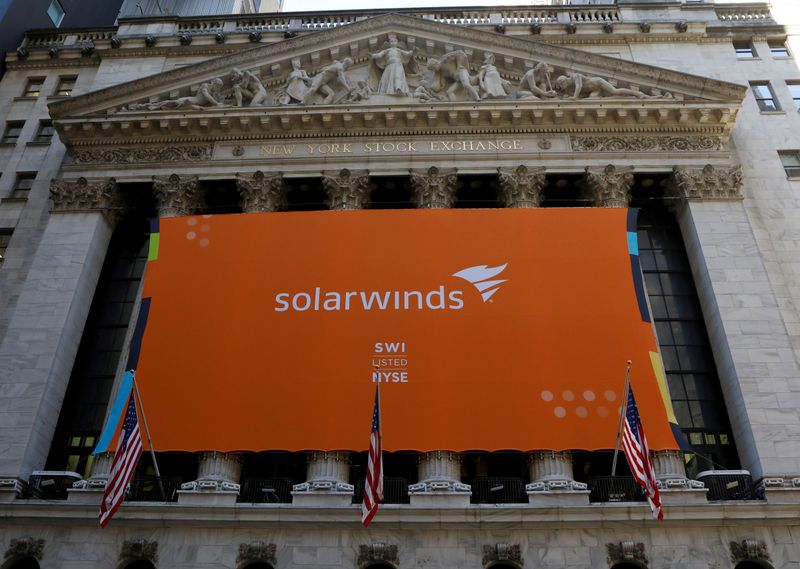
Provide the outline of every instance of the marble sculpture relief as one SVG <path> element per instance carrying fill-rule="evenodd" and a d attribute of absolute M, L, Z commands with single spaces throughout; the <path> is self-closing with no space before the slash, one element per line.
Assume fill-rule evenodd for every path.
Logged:
<path fill-rule="evenodd" d="M 671 99 L 674 95 L 659 89 L 630 84 L 617 85 L 615 80 L 559 67 L 546 62 L 530 61 L 528 69 L 521 77 L 502 73 L 496 65 L 495 53 L 483 52 L 483 62 L 479 65 L 473 61 L 473 55 L 464 50 L 452 50 L 437 57 L 427 56 L 417 47 L 407 50 L 395 34 L 389 34 L 381 49 L 369 55 L 366 65 L 355 66 L 350 57 L 323 65 L 316 73 L 306 72 L 299 57 L 292 59 L 290 70 L 277 87 L 266 87 L 257 70 L 232 69 L 228 74 L 199 84 L 190 95 L 128 105 L 120 111 L 191 109 L 196 110 L 223 107 L 290 105 L 309 105 L 362 102 L 388 96 L 409 102 L 504 100 L 565 100 L 610 98 Z"/>
<path fill-rule="evenodd" d="M 369 86 L 377 94 L 407 96 L 411 94 L 408 83 L 406 68 L 410 74 L 417 74 L 417 67 L 414 57 L 414 50 L 401 50 L 396 35 L 389 35 L 387 47 L 381 51 L 371 55 L 369 70 Z"/>

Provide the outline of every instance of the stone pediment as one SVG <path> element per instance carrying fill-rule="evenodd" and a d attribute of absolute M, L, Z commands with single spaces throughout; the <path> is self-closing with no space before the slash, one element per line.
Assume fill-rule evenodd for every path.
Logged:
<path fill-rule="evenodd" d="M 347 25 L 183 67 L 51 104 L 50 112 L 67 147 L 170 139 L 223 140 L 263 138 L 357 136 L 435 132 L 469 132 L 672 133 L 689 132 L 725 142 L 747 87 L 503 34 L 487 32 L 396 14 L 386 14 Z"/>

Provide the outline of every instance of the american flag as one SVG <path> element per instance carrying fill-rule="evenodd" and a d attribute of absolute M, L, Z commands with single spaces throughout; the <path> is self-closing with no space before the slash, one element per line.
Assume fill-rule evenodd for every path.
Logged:
<path fill-rule="evenodd" d="M 99 520 L 101 528 L 106 526 L 119 508 L 124 498 L 126 490 L 134 472 L 142 450 L 142 439 L 137 416 L 134 391 L 130 396 L 125 417 L 119 437 L 118 446 L 116 450 L 108 483 L 102 499 Z"/>
<path fill-rule="evenodd" d="M 644 489 L 654 517 L 663 521 L 663 511 L 650 453 L 643 426 L 640 419 L 633 392 L 632 387 L 628 388 L 628 399 L 625 412 L 625 419 L 623 427 L 622 442 L 625 454 L 632 473 L 635 479 Z"/>
<path fill-rule="evenodd" d="M 380 399 L 379 384 L 377 384 L 375 396 L 367 469 L 361 512 L 362 526 L 367 527 L 377 512 L 380 500 L 383 496 L 383 471 L 382 454 L 380 408 Z"/>

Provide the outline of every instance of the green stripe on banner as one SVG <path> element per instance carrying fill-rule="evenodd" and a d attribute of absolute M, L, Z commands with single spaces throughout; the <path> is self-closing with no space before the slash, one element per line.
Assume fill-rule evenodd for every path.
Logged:
<path fill-rule="evenodd" d="M 160 240 L 160 233 L 151 233 L 150 236 L 148 255 L 147 261 L 153 261 L 157 260 L 158 256 L 158 252 Z"/>

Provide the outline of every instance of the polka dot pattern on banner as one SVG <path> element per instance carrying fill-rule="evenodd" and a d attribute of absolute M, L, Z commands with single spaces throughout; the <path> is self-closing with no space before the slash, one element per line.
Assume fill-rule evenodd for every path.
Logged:
<path fill-rule="evenodd" d="M 210 239 L 206 235 L 200 239 L 197 239 L 198 235 L 198 230 L 202 233 L 206 234 L 210 233 L 211 229 L 210 223 L 204 223 L 197 227 L 199 222 L 197 217 L 191 217 L 186 220 L 186 223 L 189 229 L 185 234 L 186 239 L 190 241 L 195 241 L 201 247 L 207 247 L 210 243 Z M 202 219 L 206 220 L 212 217 L 209 215 L 202 215 Z"/>
<path fill-rule="evenodd" d="M 552 411 L 554 416 L 560 419 L 572 416 L 582 419 L 591 416 L 605 418 L 609 417 L 614 406 L 608 406 L 608 402 L 615 402 L 619 396 L 612 390 L 604 390 L 601 397 L 593 390 L 583 390 L 577 397 L 575 392 L 571 390 L 554 391 L 546 389 L 541 390 L 538 394 L 542 401 L 553 404 Z M 617 413 L 621 412 L 617 407 Z"/>

